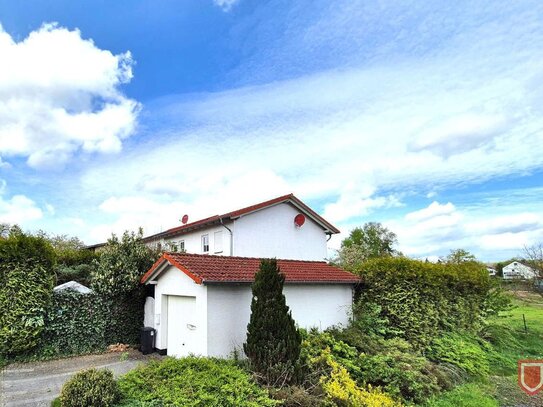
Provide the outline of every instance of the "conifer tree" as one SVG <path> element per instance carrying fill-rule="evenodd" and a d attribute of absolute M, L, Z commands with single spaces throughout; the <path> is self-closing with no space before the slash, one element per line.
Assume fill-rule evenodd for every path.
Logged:
<path fill-rule="evenodd" d="M 247 327 L 247 341 L 244 345 L 244 350 L 249 359 L 251 367 L 260 377 L 262 382 L 269 385 L 275 385 L 292 382 L 296 377 L 301 345 L 301 338 L 283 294 L 284 276 L 280 271 L 276 259 L 263 259 L 260 265 L 260 269 L 256 274 L 252 289 L 253 296 L 251 306 L 251 314 L 250 321 Z"/>

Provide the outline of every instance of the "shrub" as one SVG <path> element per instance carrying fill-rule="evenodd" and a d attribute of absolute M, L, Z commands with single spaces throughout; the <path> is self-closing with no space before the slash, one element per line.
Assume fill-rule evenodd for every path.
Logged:
<path fill-rule="evenodd" d="M 386 392 L 395 397 L 401 398 L 408 401 L 421 402 L 440 391 L 437 378 L 431 374 L 430 364 L 428 360 L 413 350 L 410 344 L 400 338 L 383 341 L 381 350 L 377 353 L 372 355 L 366 354 L 361 354 L 358 363 L 360 374 L 356 381 L 363 382 L 382 387 Z"/>
<path fill-rule="evenodd" d="M 97 407 L 105 407 L 112 406 L 119 400 L 119 389 L 113 377 L 113 373 L 109 370 L 104 370 L 88 369 L 75 374 L 69 381 L 65 383 L 61 391 L 60 399 L 62 407 L 86 407 L 90 406 Z"/>
<path fill-rule="evenodd" d="M 134 344 L 139 343 L 139 335 L 143 320 L 143 310 L 144 296 L 142 292 L 138 291 L 126 296 L 111 298 L 105 298 L 96 294 L 82 294 L 69 290 L 53 293 L 51 304 L 46 311 L 43 330 L 40 336 L 39 344 L 32 352 L 33 357 L 46 358 L 62 355 L 69 355 L 82 354 L 104 350 L 110 343 L 123 343 Z"/>
<path fill-rule="evenodd" d="M 54 264 L 54 254 L 49 244 L 42 238 L 26 235 L 17 228 L 13 228 L 6 238 L 0 238 L 0 354 L 8 355 L 28 351 L 37 345 L 44 323 L 45 310 L 50 301 L 53 284 L 52 268 Z"/>
<path fill-rule="evenodd" d="M 283 288 L 285 277 L 282 275 L 275 259 L 261 261 L 260 269 L 256 274 L 252 289 L 251 315 L 247 330 L 247 341 L 244 345 L 244 350 L 249 359 L 251 368 L 257 373 L 261 381 L 270 385 L 282 384 L 291 382 L 296 377 L 301 344 L 301 337 L 295 325 L 283 294 Z"/>
<path fill-rule="evenodd" d="M 481 326 L 485 310 L 485 302 L 490 285 L 488 274 L 483 265 L 475 262 L 465 262 L 458 264 L 433 264 L 405 258 L 387 258 L 367 261 L 357 270 L 364 278 L 360 301 L 381 306 L 380 316 L 387 319 L 391 327 L 395 329 L 397 334 L 410 342 L 417 348 L 422 349 L 443 332 L 459 330 L 477 331 Z"/>
<path fill-rule="evenodd" d="M 310 332 L 303 341 L 302 357 L 306 365 L 306 375 L 307 385 L 314 386 L 316 378 L 329 374 L 329 365 L 323 365 L 321 355 L 325 352 L 327 356 L 326 361 L 331 361 L 346 369 L 352 379 L 361 387 L 368 385 L 381 387 L 392 396 L 402 400 L 421 402 L 439 391 L 438 378 L 434 373 L 431 363 L 425 358 L 414 351 L 410 344 L 401 338 L 389 339 L 365 337 L 367 341 L 372 343 L 368 346 L 373 349 L 372 353 L 364 353 L 355 347 L 335 338 L 329 333 Z"/>
<path fill-rule="evenodd" d="M 325 394 L 326 399 L 338 406 L 353 407 L 390 407 L 401 406 L 401 403 L 394 401 L 391 397 L 377 389 L 373 389 L 368 385 L 368 389 L 360 388 L 350 376 L 346 369 L 329 357 L 329 351 L 324 351 L 320 358 L 324 359 L 326 364 L 330 367 L 330 371 L 329 375 L 322 376 L 320 383 Z"/>
<path fill-rule="evenodd" d="M 281 407 L 330 407 L 330 404 L 324 398 L 324 394 L 316 389 L 314 388 L 310 390 L 297 386 L 288 386 L 278 389 L 270 389 L 271 396 L 275 399 L 281 402 Z"/>
<path fill-rule="evenodd" d="M 427 350 L 427 356 L 432 360 L 439 362 L 445 362 L 457 366 L 473 377 L 486 377 L 489 373 L 489 362 L 487 354 L 493 351 L 492 347 L 484 341 L 474 336 L 468 334 L 450 333 L 438 338 L 434 339 Z"/>
<path fill-rule="evenodd" d="M 125 402 L 160 402 L 165 405 L 176 406 L 206 406 L 241 407 L 276 406 L 280 402 L 270 399 L 266 391 L 260 388 L 253 382 L 248 374 L 235 365 L 233 361 L 207 358 L 190 357 L 181 359 L 167 358 L 161 361 L 153 361 L 130 372 L 119 380 L 119 386 Z"/>
<path fill-rule="evenodd" d="M 101 253 L 95 269 L 91 276 L 92 286 L 93 290 L 97 293 L 105 296 L 114 297 L 122 296 L 135 290 L 139 285 L 141 276 L 152 266 L 158 255 L 146 246 L 143 242 L 143 236 L 141 228 L 137 234 L 125 231 L 120 241 L 114 234 L 109 240 Z"/>

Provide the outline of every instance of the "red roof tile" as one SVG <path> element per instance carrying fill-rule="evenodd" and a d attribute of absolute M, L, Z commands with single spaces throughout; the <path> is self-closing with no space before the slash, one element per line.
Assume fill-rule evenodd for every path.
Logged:
<path fill-rule="evenodd" d="M 167 262 L 185 273 L 198 284 L 207 283 L 250 283 L 254 281 L 254 275 L 258 271 L 261 259 L 257 258 L 207 255 L 180 253 L 165 253 L 140 280 L 143 284 L 156 274 L 157 269 Z M 287 260 L 277 259 L 278 265 L 287 283 L 326 283 L 335 284 L 340 283 L 355 284 L 361 281 L 359 277 L 322 261 Z"/>

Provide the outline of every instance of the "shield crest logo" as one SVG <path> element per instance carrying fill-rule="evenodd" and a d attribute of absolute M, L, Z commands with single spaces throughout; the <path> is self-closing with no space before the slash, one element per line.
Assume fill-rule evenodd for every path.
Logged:
<path fill-rule="evenodd" d="M 519 385 L 524 392 L 531 396 L 535 395 L 540 392 L 543 388 L 543 360 L 518 360 L 518 381 Z"/>

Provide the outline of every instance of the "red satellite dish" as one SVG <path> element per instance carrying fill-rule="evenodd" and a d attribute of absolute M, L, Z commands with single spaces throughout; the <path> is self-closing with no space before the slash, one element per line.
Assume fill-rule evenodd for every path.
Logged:
<path fill-rule="evenodd" d="M 306 219 L 304 215 L 303 214 L 299 214 L 295 216 L 294 221 L 294 222 L 297 227 L 301 227 L 305 222 Z"/>
<path fill-rule="evenodd" d="M 184 215 L 183 216 L 181 220 L 183 224 L 186 224 L 188 221 L 188 215 L 186 214 Z"/>

